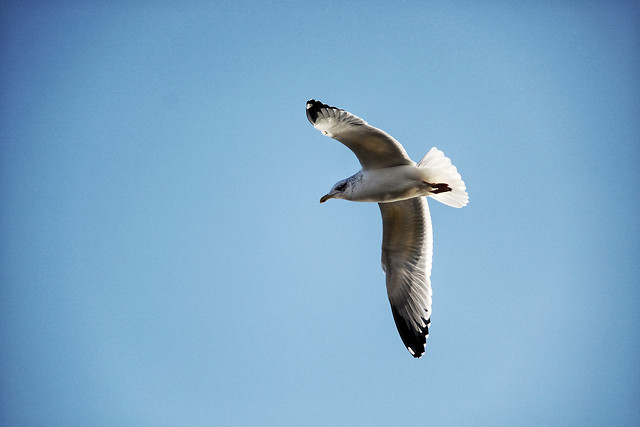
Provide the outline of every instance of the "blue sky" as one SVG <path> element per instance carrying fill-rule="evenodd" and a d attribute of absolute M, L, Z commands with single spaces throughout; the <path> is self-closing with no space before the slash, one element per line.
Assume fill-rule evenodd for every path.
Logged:
<path fill-rule="evenodd" d="M 636 2 L 268 2 L 7 2 L 0 5 L 1 210 L 0 235 L 1 421 L 7 425 L 496 425 L 637 425 L 640 421 L 640 291 L 639 174 L 640 148 L 640 5 Z M 377 206 L 341 201 L 317 202 L 335 182 L 356 172 L 360 166 L 350 150 L 314 130 L 305 117 L 305 103 L 310 97 L 346 109 L 396 137 L 416 161 L 435 145 L 454 161 L 467 185 L 471 204 L 458 210 L 430 201 L 434 226 L 433 315 L 426 356 L 415 361 L 400 342 L 389 308 L 380 263 L 381 222 Z"/>

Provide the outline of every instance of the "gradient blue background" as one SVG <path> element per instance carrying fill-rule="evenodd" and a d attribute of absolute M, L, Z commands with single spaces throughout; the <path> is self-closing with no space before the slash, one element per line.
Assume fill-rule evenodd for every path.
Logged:
<path fill-rule="evenodd" d="M 640 421 L 640 196 L 640 5 L 637 1 L 531 2 L 168 2 L 6 1 L 0 6 L 1 90 L 1 255 L 0 259 L 1 395 L 0 420 L 3 425 L 429 425 L 436 426 L 593 425 L 638 425 Z M 425 357 L 414 361 L 400 341 L 389 309 L 380 262 L 381 221 L 377 205 L 332 201 L 321 206 L 317 200 L 336 182 L 360 168 L 351 151 L 316 131 L 305 118 L 305 101 L 311 97 L 348 110 L 397 137 L 416 161 L 435 145 L 453 160 L 467 184 L 471 204 L 458 210 L 430 201 L 435 233 L 432 326 Z"/>

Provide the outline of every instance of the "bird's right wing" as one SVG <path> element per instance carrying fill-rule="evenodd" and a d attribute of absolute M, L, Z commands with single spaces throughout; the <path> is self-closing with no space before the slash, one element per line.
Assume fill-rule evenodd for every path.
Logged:
<path fill-rule="evenodd" d="M 387 291 L 394 319 L 403 342 L 411 354 L 418 359 L 424 353 L 431 313 L 431 290 L 430 279 L 433 241 L 431 221 L 427 201 L 423 196 L 391 203 L 379 203 L 383 221 L 382 267 L 386 275 Z"/>
<path fill-rule="evenodd" d="M 333 138 L 341 142 L 354 152 L 361 164 L 363 169 L 373 169 L 403 165 L 410 165 L 414 164 L 400 143 L 384 131 L 371 126 L 364 120 L 346 111 L 319 102 L 312 99 L 307 102 L 306 109 L 307 118 L 313 125 L 325 135 Z"/>

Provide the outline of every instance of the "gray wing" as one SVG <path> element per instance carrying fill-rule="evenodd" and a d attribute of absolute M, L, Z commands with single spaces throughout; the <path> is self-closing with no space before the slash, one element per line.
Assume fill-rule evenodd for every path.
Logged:
<path fill-rule="evenodd" d="M 341 142 L 354 152 L 361 164 L 363 169 L 373 169 L 403 165 L 413 165 L 414 163 L 409 157 L 401 144 L 385 132 L 369 125 L 366 121 L 346 111 L 322 103 L 312 99 L 307 102 L 306 109 L 307 119 L 319 130 L 324 134 Z"/>
<path fill-rule="evenodd" d="M 431 313 L 431 290 L 430 279 L 433 242 L 431 221 L 427 201 L 423 196 L 406 200 L 389 203 L 379 203 L 383 221 L 382 267 L 386 275 L 387 291 L 395 323 L 403 342 L 412 355 L 417 358 L 424 354 Z"/>

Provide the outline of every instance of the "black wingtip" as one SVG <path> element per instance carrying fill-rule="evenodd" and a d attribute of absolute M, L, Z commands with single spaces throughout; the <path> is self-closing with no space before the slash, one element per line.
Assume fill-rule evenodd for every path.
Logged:
<path fill-rule="evenodd" d="M 307 117 L 311 124 L 315 124 L 317 120 L 320 108 L 325 104 L 323 104 L 313 99 L 310 99 L 306 104 L 306 113 Z"/>
<path fill-rule="evenodd" d="M 306 104 L 306 111 L 307 117 L 310 122 L 315 125 L 319 115 L 320 115 L 321 109 L 333 110 L 338 111 L 344 111 L 342 109 L 322 103 L 322 102 L 314 100 L 315 99 L 310 99 Z"/>
<path fill-rule="evenodd" d="M 426 324 L 420 331 L 415 331 L 397 311 L 393 305 L 391 307 L 394 320 L 401 338 L 411 355 L 415 358 L 420 358 L 425 352 L 426 339 L 428 335 L 428 328 L 430 323 L 430 319 L 424 319 Z"/>

